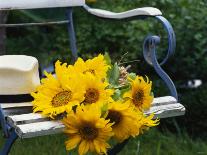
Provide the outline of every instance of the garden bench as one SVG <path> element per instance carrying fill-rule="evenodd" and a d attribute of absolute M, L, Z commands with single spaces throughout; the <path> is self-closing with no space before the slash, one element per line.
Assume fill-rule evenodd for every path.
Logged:
<path fill-rule="evenodd" d="M 33 137 L 46 135 L 59 133 L 63 131 L 64 127 L 64 126 L 61 122 L 57 121 L 50 120 L 49 118 L 45 118 L 40 115 L 42 114 L 32 113 L 32 104 L 28 102 L 29 103 L 20 103 L 15 105 L 7 104 L 1 104 L 2 109 L 5 110 L 6 120 L 9 125 L 13 128 L 14 128 L 19 138 L 29 138 Z M 152 106 L 149 111 L 144 112 L 148 115 L 152 113 L 156 114 L 155 115 L 155 118 L 163 118 L 172 117 L 176 116 L 183 115 L 185 111 L 185 108 L 179 103 L 177 101 L 174 97 L 170 96 L 167 96 L 163 97 L 159 97 L 154 99 Z M 24 110 L 21 108 L 25 108 Z"/>
<path fill-rule="evenodd" d="M 155 8 L 148 7 L 136 9 L 120 13 L 116 13 L 99 9 L 93 9 L 89 7 L 85 4 L 85 0 L 16 0 L 0 0 L 0 10 L 7 10 L 30 9 L 44 8 L 67 7 L 67 11 L 68 27 L 70 43 L 73 58 L 77 60 L 77 51 L 75 35 L 73 24 L 72 11 L 72 7 L 78 6 L 83 8 L 89 13 L 98 17 L 103 18 L 114 20 L 131 19 L 141 19 L 149 17 L 155 18 L 161 22 L 168 35 L 168 47 L 167 54 L 164 60 L 160 63 L 158 62 L 156 54 L 156 47 L 160 40 L 159 36 L 149 36 L 145 39 L 143 49 L 144 53 L 144 57 L 148 64 L 152 65 L 157 73 L 162 79 L 170 90 L 170 96 L 156 97 L 153 102 L 152 106 L 149 110 L 144 113 L 147 115 L 154 113 L 156 118 L 162 118 L 173 117 L 177 116 L 184 115 L 185 111 L 185 107 L 179 103 L 176 89 L 172 81 L 169 77 L 164 71 L 161 67 L 173 53 L 175 49 L 175 35 L 173 30 L 170 24 L 162 15 L 161 11 Z M 23 98 L 28 98 L 24 101 L 17 98 L 20 97 L 21 99 L 21 94 L 15 97 L 19 101 L 12 101 L 14 103 L 5 102 L 1 98 L 9 98 L 9 101 L 11 101 L 11 96 L 3 95 L 0 96 L 0 113 L 1 126 L 3 130 L 5 138 L 7 138 L 5 144 L 1 150 L 0 155 L 4 155 L 8 154 L 12 145 L 17 138 L 29 138 L 46 135 L 61 133 L 64 129 L 64 125 L 59 121 L 50 120 L 49 118 L 45 118 L 40 115 L 36 113 L 32 113 L 32 106 L 31 102 L 32 100 L 28 94 L 22 94 Z M 116 146 L 110 150 L 109 149 L 109 154 L 115 154 L 120 151 L 122 146 L 116 147 Z M 2 26 L 12 26 L 9 24 L 5 24 Z M 36 25 L 40 25 L 42 23 L 36 23 Z"/>

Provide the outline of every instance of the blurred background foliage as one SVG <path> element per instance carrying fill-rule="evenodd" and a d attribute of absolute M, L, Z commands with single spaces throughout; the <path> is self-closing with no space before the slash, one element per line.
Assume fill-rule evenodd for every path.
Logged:
<path fill-rule="evenodd" d="M 179 134 L 186 130 L 190 135 L 205 138 L 207 126 L 204 122 L 207 115 L 207 95 L 207 83 L 205 82 L 207 78 L 207 25 L 207 2 L 204 0 L 156 0 L 152 1 L 142 0 L 97 0 L 97 3 L 88 3 L 92 7 L 100 8 L 118 12 L 133 9 L 139 7 L 150 6 L 158 8 L 163 12 L 163 16 L 169 20 L 175 30 L 177 41 L 177 46 L 175 54 L 163 67 L 176 84 L 178 90 L 180 102 L 186 106 L 186 115 L 175 119 L 163 119 L 160 128 L 176 132 Z M 79 56 L 86 58 L 91 57 L 100 52 L 108 52 L 114 61 L 118 61 L 124 53 L 128 52 L 124 59 L 124 63 L 135 59 L 140 61 L 133 63 L 129 63 L 132 67 L 133 72 L 144 75 L 148 75 L 154 82 L 154 86 L 155 96 L 168 95 L 168 91 L 153 69 L 144 61 L 142 51 L 142 46 L 144 39 L 147 35 L 152 34 L 161 36 L 161 43 L 158 49 L 158 54 L 161 60 L 165 56 L 167 47 L 167 36 L 161 25 L 154 18 L 148 18 L 145 20 L 121 21 L 115 21 L 99 19 L 90 15 L 81 8 L 74 8 L 74 18 Z M 7 54 L 24 54 L 36 56 L 39 60 L 42 66 L 46 66 L 57 59 L 66 61 L 70 61 L 70 52 L 68 38 L 67 25 L 49 26 L 20 28 L 7 28 Z M 8 23 L 36 22 L 58 20 L 65 20 L 65 9 L 41 9 L 43 10 L 21 11 L 11 11 L 9 14 Z M 194 79 L 201 79 L 203 83 L 199 88 L 192 89 L 183 87 L 187 81 Z"/>

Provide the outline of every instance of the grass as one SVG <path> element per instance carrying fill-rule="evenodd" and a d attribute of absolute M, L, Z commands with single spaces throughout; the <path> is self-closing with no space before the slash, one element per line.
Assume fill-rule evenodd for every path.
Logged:
<path fill-rule="evenodd" d="M 136 155 L 206 155 L 207 153 L 207 141 L 203 141 L 199 139 L 195 140 L 193 140 L 186 134 L 182 134 L 182 136 L 173 135 L 172 133 L 164 133 L 164 134 L 155 129 L 151 129 L 147 134 L 143 135 L 136 139 L 132 139 L 127 146 L 122 152 L 121 155 L 127 155 L 125 154 Z"/>
<path fill-rule="evenodd" d="M 199 139 L 193 140 L 186 134 L 184 134 L 181 136 L 174 135 L 168 132 L 164 133 L 159 132 L 157 129 L 151 129 L 150 131 L 146 132 L 146 134 L 139 137 L 135 139 L 131 139 L 127 145 L 122 151 L 119 155 L 207 155 L 207 141 L 203 141 Z M 33 154 L 42 155 L 62 155 L 66 154 L 64 143 L 65 137 L 62 133 L 58 135 L 54 135 L 34 138 L 29 139 L 17 140 L 13 146 L 10 154 L 13 155 L 35 155 Z M 4 139 L 0 138 L 0 146 L 2 147 Z M 72 153 L 72 155 L 74 154 L 76 153 Z"/>

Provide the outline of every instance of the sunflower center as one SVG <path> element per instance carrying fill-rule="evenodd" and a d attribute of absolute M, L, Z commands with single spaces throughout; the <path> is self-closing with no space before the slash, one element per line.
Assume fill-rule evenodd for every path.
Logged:
<path fill-rule="evenodd" d="M 84 102 L 87 103 L 94 103 L 98 101 L 99 97 L 99 91 L 98 90 L 93 88 L 88 88 L 90 89 L 87 89 L 85 94 L 85 98 Z"/>
<path fill-rule="evenodd" d="M 93 69 L 89 69 L 83 72 L 83 74 L 86 74 L 88 72 L 94 75 L 95 75 L 95 70 Z"/>
<path fill-rule="evenodd" d="M 52 101 L 52 105 L 55 107 L 64 106 L 62 105 L 67 105 L 70 100 L 71 100 L 72 96 L 72 92 L 70 91 L 64 91 L 60 92 L 53 97 Z"/>
<path fill-rule="evenodd" d="M 95 139 L 98 135 L 98 129 L 93 126 L 93 125 L 86 123 L 87 124 L 83 125 L 79 131 L 83 139 L 90 140 L 91 140 Z"/>
<path fill-rule="evenodd" d="M 117 125 L 121 122 L 122 118 L 122 114 L 120 112 L 112 110 L 109 110 L 109 112 L 106 118 L 106 119 L 110 119 L 110 123 L 115 123 L 111 126 L 116 126 Z"/>
<path fill-rule="evenodd" d="M 133 99 L 133 103 L 137 106 L 138 106 L 142 105 L 144 98 L 144 91 L 142 90 L 138 90 L 135 94 L 134 92 Z"/>

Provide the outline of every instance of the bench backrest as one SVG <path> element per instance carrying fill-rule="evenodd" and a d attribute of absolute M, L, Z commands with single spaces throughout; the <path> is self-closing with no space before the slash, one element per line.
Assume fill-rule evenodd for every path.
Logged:
<path fill-rule="evenodd" d="M 47 8 L 64 7 L 82 6 L 85 4 L 85 0 L 0 0 L 0 10 L 11 10 L 26 9 L 30 9 Z"/>

